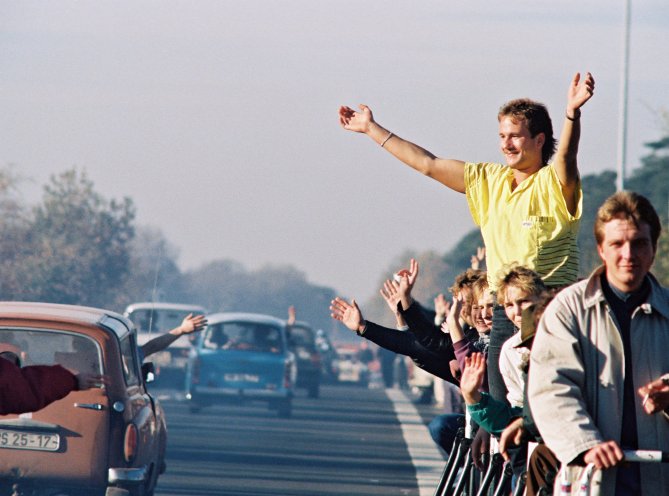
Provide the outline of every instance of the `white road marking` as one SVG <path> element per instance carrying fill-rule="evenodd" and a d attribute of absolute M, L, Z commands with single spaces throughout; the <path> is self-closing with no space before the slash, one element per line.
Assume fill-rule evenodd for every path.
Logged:
<path fill-rule="evenodd" d="M 385 389 L 386 394 L 393 404 L 394 409 L 401 426 L 403 436 L 413 463 L 416 473 L 420 496 L 432 496 L 438 484 L 445 464 L 444 458 L 432 439 L 427 428 L 414 405 L 400 389 Z"/>

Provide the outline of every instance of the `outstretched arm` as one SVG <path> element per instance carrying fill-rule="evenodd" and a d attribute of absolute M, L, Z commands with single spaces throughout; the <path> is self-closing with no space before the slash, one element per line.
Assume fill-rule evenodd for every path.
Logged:
<path fill-rule="evenodd" d="M 400 284 L 394 281 L 386 280 L 383 286 L 380 290 L 380 294 L 386 302 L 395 317 L 398 328 L 401 328 L 407 325 L 406 322 L 398 309 L 399 295 L 398 289 Z"/>
<path fill-rule="evenodd" d="M 356 132 L 365 134 L 378 144 L 386 149 L 399 160 L 421 173 L 438 181 L 450 188 L 461 193 L 465 193 L 464 172 L 464 162 L 459 160 L 438 158 L 430 152 L 419 146 L 395 135 L 375 122 L 371 109 L 367 105 L 360 104 L 358 112 L 347 106 L 341 106 L 339 110 L 339 118 L 341 126 L 345 129 Z"/>
<path fill-rule="evenodd" d="M 364 332 L 366 323 L 356 302 L 353 298 L 350 304 L 341 298 L 337 297 L 331 301 L 330 309 L 332 318 L 339 321 L 352 331 L 360 334 Z"/>
<path fill-rule="evenodd" d="M 196 315 L 190 314 L 184 318 L 180 326 L 149 341 L 141 347 L 143 354 L 145 358 L 150 355 L 162 350 L 168 347 L 181 336 L 191 334 L 202 330 L 207 324 L 206 318 L 202 315 Z"/>
<path fill-rule="evenodd" d="M 442 324 L 442 331 L 449 333 L 453 342 L 457 342 L 466 338 L 460 322 L 460 316 L 463 305 L 463 297 L 461 293 L 453 297 L 453 301 L 451 306 L 445 323 Z"/>
<path fill-rule="evenodd" d="M 410 268 L 401 270 L 396 274 L 399 278 L 397 289 L 399 302 L 400 302 L 403 310 L 408 309 L 414 301 L 411 295 L 411 292 L 419 274 L 419 266 L 417 261 L 413 257 L 410 261 Z"/>
<path fill-rule="evenodd" d="M 576 74 L 570 84 L 568 92 L 566 114 L 555 159 L 554 166 L 561 184 L 563 193 L 569 212 L 574 216 L 577 208 L 577 192 L 579 177 L 577 162 L 577 156 L 580 137 L 580 108 L 592 97 L 595 84 L 594 79 L 590 73 L 586 73 L 585 77 L 581 80 L 580 72 Z"/>

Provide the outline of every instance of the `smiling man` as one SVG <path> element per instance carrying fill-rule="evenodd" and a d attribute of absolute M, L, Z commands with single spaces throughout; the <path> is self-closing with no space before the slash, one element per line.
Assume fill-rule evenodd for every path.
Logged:
<path fill-rule="evenodd" d="M 660 286 L 649 271 L 654 259 L 661 227 L 657 214 L 646 197 L 630 192 L 619 192 L 607 199 L 598 211 L 594 229 L 599 254 L 604 264 L 588 278 L 565 289 L 556 296 L 545 312 L 534 340 L 528 384 L 529 403 L 537 426 L 546 444 L 557 456 L 563 465 L 591 463 L 604 471 L 597 471 L 599 493 L 609 495 L 669 495 L 669 467 L 662 464 L 622 464 L 623 449 L 646 449 L 669 450 L 669 418 L 663 411 L 669 404 L 669 394 L 652 386 L 669 371 L 669 290 Z"/>
<path fill-rule="evenodd" d="M 569 85 L 564 125 L 554 161 L 549 163 L 556 146 L 551 120 L 545 105 L 526 99 L 514 100 L 502 106 L 498 114 L 500 149 L 506 160 L 506 165 L 495 163 L 472 163 L 459 160 L 439 158 L 425 149 L 399 137 L 377 123 L 369 107 L 361 104 L 359 112 L 343 105 L 339 110 L 340 125 L 345 129 L 365 134 L 405 164 L 458 192 L 465 193 L 473 220 L 480 228 L 485 243 L 488 280 L 491 290 L 495 292 L 497 280 L 504 265 L 517 263 L 537 271 L 548 287 L 560 287 L 575 282 L 578 272 L 578 252 L 576 242 L 581 213 L 582 195 L 577 163 L 581 108 L 593 95 L 594 80 L 590 72 L 583 78 L 577 73 Z M 496 305 L 489 354 L 490 393 L 497 399 L 506 401 L 506 391 L 498 370 L 498 360 L 502 343 L 514 333 L 514 326 L 509 322 L 501 305 Z"/>

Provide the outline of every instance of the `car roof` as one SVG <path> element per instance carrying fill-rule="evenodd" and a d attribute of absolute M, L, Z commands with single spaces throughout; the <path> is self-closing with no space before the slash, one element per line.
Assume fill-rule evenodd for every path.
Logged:
<path fill-rule="evenodd" d="M 162 310 L 162 309 L 171 310 L 181 310 L 190 311 L 192 310 L 199 311 L 203 313 L 207 313 L 207 310 L 203 306 L 195 304 L 172 303 L 164 302 L 137 302 L 129 305 L 124 309 L 124 315 L 137 310 L 151 309 Z"/>
<path fill-rule="evenodd" d="M 239 321 L 247 321 L 264 324 L 275 325 L 281 327 L 285 326 L 285 320 L 279 319 L 275 317 L 263 314 L 256 313 L 234 312 L 222 312 L 207 315 L 208 325 L 211 325 L 221 323 Z"/>
<path fill-rule="evenodd" d="M 0 302 L 0 319 L 38 320 L 86 325 L 101 326 L 113 330 L 116 335 L 121 338 L 128 334 L 133 327 L 132 323 L 120 314 L 112 311 L 91 307 L 50 303 L 32 302 Z"/>
<path fill-rule="evenodd" d="M 308 323 L 304 321 L 296 321 L 292 326 L 294 327 L 307 328 L 313 331 L 313 327 Z"/>

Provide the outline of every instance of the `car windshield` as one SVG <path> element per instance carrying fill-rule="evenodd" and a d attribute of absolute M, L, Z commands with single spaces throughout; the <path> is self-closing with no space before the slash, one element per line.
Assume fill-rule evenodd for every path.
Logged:
<path fill-rule="evenodd" d="M 99 347 L 95 341 L 85 336 L 68 332 L 52 330 L 30 330 L 5 328 L 0 330 L 0 352 L 4 354 L 11 353 L 18 359 L 21 366 L 34 365 L 48 365 L 59 364 L 73 372 L 78 373 L 84 372 L 101 375 L 102 371 Z"/>
<path fill-rule="evenodd" d="M 205 333 L 203 341 L 205 348 L 216 349 L 251 351 L 267 352 L 272 353 L 279 353 L 283 352 L 283 345 L 282 341 L 281 330 L 277 327 L 269 325 L 250 322 L 227 322 L 209 325 Z"/>
<path fill-rule="evenodd" d="M 312 329 L 295 326 L 289 328 L 290 343 L 294 346 L 306 348 L 311 349 L 315 348 L 315 341 Z"/>

